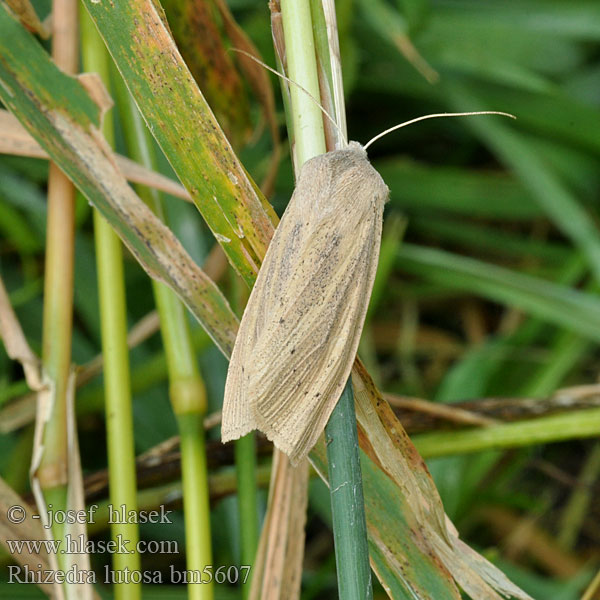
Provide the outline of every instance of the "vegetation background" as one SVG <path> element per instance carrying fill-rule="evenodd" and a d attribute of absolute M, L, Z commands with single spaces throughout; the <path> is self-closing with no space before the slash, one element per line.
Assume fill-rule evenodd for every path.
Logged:
<path fill-rule="evenodd" d="M 337 9 L 350 138 L 364 143 L 387 127 L 426 113 L 496 109 L 517 115 L 516 123 L 493 117 L 431 120 L 393 133 L 370 148 L 370 159 L 390 188 L 380 267 L 359 352 L 379 388 L 392 396 L 427 460 L 447 512 L 465 540 L 489 557 L 536 599 L 578 600 L 594 574 L 600 557 L 599 444 L 584 410 L 600 403 L 599 373 L 600 307 L 597 294 L 600 271 L 600 4 L 589 0 L 338 0 Z M 220 65 L 206 45 L 235 46 L 212 9 L 206 22 L 196 0 L 170 0 L 163 5 L 180 49 L 247 170 L 257 182 L 265 179 L 272 164 L 272 140 L 258 105 L 233 53 L 225 51 Z M 32 349 L 41 349 L 47 161 L 4 155 L 0 157 L 0 270 L 14 306 Z M 169 404 L 166 361 L 160 335 L 153 334 L 130 350 L 136 452 L 137 456 L 177 434 L 177 423 Z M 91 210 L 85 199 L 77 197 L 73 362 L 84 366 L 102 351 Z M 214 565 L 240 564 L 240 546 L 232 452 L 219 446 L 217 427 L 207 432 Z M 407 408 L 407 397 L 446 403 L 473 400 L 467 408 L 490 418 L 519 422 L 566 405 L 570 420 L 544 431 L 515 427 L 508 441 L 461 438 L 452 420 L 417 418 L 419 411 Z M 311 478 L 303 598 L 331 598 L 336 586 L 328 492 L 319 478 Z M 77 392 L 79 439 L 89 502 L 107 498 L 103 381 L 98 375 Z M 216 242 L 194 207 L 171 197 L 165 205 L 170 227 L 199 265 L 204 263 Z M 33 427 L 29 424 L 0 433 L 0 474 L 15 489 L 26 496 Z M 198 364 L 207 390 L 209 413 L 220 409 L 227 367 L 226 359 L 190 318 Z M 269 65 L 275 64 L 267 3 L 230 0 L 229 9 Z M 129 328 L 154 309 L 150 280 L 129 253 L 125 254 L 125 277 Z M 0 421 L 5 423 L 28 390 L 20 367 L 0 349 Z M 158 469 L 144 468 L 140 478 L 149 493 L 180 480 L 176 457 L 167 454 Z M 269 200 L 280 215 L 293 191 L 292 169 L 286 145 Z M 183 541 L 183 519 L 179 510 L 171 526 L 143 525 L 142 539 Z M 233 306 L 241 306 L 245 296 L 231 268 L 222 266 L 216 278 Z M 269 448 L 259 442 L 260 511 L 265 509 Z M 1 586 L 2 597 L 41 597 L 33 587 Z M 186 590 L 154 587 L 143 597 L 186 598 Z M 144 568 L 163 568 L 173 557 L 144 555 Z M 127 155 L 121 121 L 116 115 L 116 150 Z M 238 597 L 235 589 L 217 586 L 217 598 Z M 158 152 L 161 172 L 173 176 L 165 158 Z M 92 535 L 108 538 L 108 530 L 100 524 Z M 42 17 L 50 9 L 47 2 L 35 3 Z M 283 126 L 283 108 L 277 92 L 277 116 Z"/>

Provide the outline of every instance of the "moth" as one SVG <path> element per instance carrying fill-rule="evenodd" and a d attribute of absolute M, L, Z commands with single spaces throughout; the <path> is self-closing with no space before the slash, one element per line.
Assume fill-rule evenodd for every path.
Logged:
<path fill-rule="evenodd" d="M 243 316 L 230 361 L 224 396 L 222 427 L 222 442 L 239 438 L 254 429 L 259 429 L 296 464 L 307 455 L 321 434 L 350 374 L 364 322 L 378 261 L 384 206 L 389 196 L 388 187 L 369 161 L 365 150 L 358 142 L 350 142 L 346 147 L 310 159 L 301 167 L 293 195 L 270 244 Z"/>
<path fill-rule="evenodd" d="M 429 118 L 489 115 L 515 116 L 500 111 L 477 111 L 464 113 L 439 113 L 422 116 L 394 126 L 375 136 L 364 147 L 353 141 L 344 148 L 312 158 L 301 167 L 295 190 L 268 249 L 242 319 L 230 361 L 224 396 L 222 424 L 222 442 L 234 440 L 255 429 L 262 431 L 296 465 L 308 454 L 322 432 L 349 376 L 359 343 L 378 262 L 384 206 L 389 196 L 389 189 L 367 159 L 366 148 L 383 136 L 397 129 Z"/>

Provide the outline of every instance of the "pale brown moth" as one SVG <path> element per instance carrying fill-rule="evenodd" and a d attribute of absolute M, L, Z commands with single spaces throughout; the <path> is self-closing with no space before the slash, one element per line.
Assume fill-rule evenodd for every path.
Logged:
<path fill-rule="evenodd" d="M 346 147 L 310 159 L 301 168 L 293 195 L 270 244 L 242 319 L 230 361 L 224 396 L 222 427 L 222 442 L 234 440 L 255 429 L 260 430 L 296 464 L 307 455 L 321 434 L 349 376 L 359 343 L 378 262 L 383 211 L 390 192 L 381 177 L 368 161 L 366 147 L 386 133 L 426 118 L 472 114 L 506 114 L 493 112 L 445 113 L 424 116 L 390 128 L 364 146 L 352 141 Z"/>
<path fill-rule="evenodd" d="M 297 464 L 315 444 L 344 388 L 356 353 L 377 266 L 381 235 L 383 208 L 390 192 L 381 177 L 368 161 L 366 152 L 358 142 L 350 142 L 347 148 L 326 153 L 307 161 L 301 168 L 294 193 L 270 244 L 244 313 L 230 362 L 224 397 L 222 432 L 223 441 L 235 439 L 258 428 Z"/>

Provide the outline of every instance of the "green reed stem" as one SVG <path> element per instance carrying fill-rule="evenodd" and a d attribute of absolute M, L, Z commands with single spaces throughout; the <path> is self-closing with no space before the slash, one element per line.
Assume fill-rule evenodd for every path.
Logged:
<path fill-rule="evenodd" d="M 137 511 L 135 456 L 132 407 L 130 387 L 125 291 L 121 242 L 110 226 L 95 209 L 94 216 L 95 242 L 98 273 L 102 345 L 104 360 L 104 375 L 110 500 L 114 510 Z M 107 87 L 110 78 L 108 54 L 88 14 L 83 10 L 81 14 L 82 48 L 83 66 L 86 71 L 98 73 Z M 116 523 L 111 526 L 112 539 L 126 541 L 129 553 L 116 553 L 112 555 L 112 566 L 115 571 L 140 571 L 141 559 L 136 547 L 139 540 L 138 526 L 134 523 Z M 113 591 L 116 600 L 137 600 L 141 598 L 141 586 L 131 581 L 114 584 Z M 104 116 L 103 133 L 110 145 L 114 145 L 114 131 L 111 113 Z"/>
<path fill-rule="evenodd" d="M 205 442 L 202 422 L 206 411 L 206 392 L 198 367 L 185 307 L 173 292 L 162 283 L 151 281 L 161 324 L 161 333 L 166 356 L 170 400 L 177 419 L 180 436 L 184 514 L 186 535 L 186 570 L 196 573 L 203 573 L 204 567 L 212 565 L 210 510 L 208 495 Z M 157 165 L 152 138 L 127 88 L 115 69 L 116 93 L 122 117 L 126 144 L 131 157 L 148 168 L 156 169 Z M 161 219 L 165 220 L 161 194 L 155 189 L 137 186 L 138 194 Z M 189 600 L 212 600 L 214 593 L 212 582 L 200 584 L 190 583 L 187 589 Z"/>

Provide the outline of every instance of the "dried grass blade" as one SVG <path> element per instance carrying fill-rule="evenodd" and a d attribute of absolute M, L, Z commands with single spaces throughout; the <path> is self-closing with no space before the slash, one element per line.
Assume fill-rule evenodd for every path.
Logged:
<path fill-rule="evenodd" d="M 7 154 L 44 159 L 49 159 L 48 154 L 28 132 L 13 114 L 6 110 L 0 109 L 0 130 L 2 134 L 0 138 L 0 154 Z M 165 176 L 150 170 L 130 159 L 118 154 L 113 154 L 114 160 L 125 177 L 130 181 L 154 188 L 190 202 L 192 201 L 188 192 L 180 184 Z"/>
<path fill-rule="evenodd" d="M 253 570 L 250 596 L 250 600 L 295 600 L 300 598 L 302 559 L 304 551 L 304 527 L 306 519 L 308 472 L 308 462 L 303 460 L 296 468 L 292 466 L 287 456 L 275 449 L 273 460 L 268 506 Z"/>

